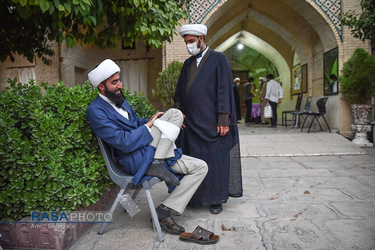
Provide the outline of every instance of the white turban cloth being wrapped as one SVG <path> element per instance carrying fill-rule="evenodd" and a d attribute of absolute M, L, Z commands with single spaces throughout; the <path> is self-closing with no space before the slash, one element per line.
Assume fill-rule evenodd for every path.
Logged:
<path fill-rule="evenodd" d="M 180 132 L 180 128 L 174 124 L 160 119 L 156 119 L 153 125 L 158 128 L 161 132 L 162 133 L 161 138 L 166 138 L 172 141 L 174 149 L 176 149 L 175 141 L 177 138 Z"/>
<path fill-rule="evenodd" d="M 182 36 L 180 37 L 184 37 L 186 35 L 203 36 L 201 35 L 206 36 L 207 32 L 207 28 L 205 25 L 201 24 L 186 24 L 188 25 L 184 25 L 180 28 L 179 33 Z"/>
<path fill-rule="evenodd" d="M 119 67 L 115 62 L 110 59 L 106 59 L 88 74 L 88 78 L 93 87 L 95 88 L 102 82 L 106 80 L 112 76 L 113 74 L 121 72 Z"/>

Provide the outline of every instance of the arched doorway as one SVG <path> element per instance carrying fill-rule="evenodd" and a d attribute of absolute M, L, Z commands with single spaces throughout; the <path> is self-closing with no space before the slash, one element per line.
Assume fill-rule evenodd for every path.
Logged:
<path fill-rule="evenodd" d="M 355 47 L 365 47 L 360 40 L 357 41 L 351 37 L 350 32 L 343 30 L 338 18 L 341 12 L 345 12 L 342 6 L 349 6 L 353 9 L 353 1 L 345 0 L 191 0 L 189 23 L 203 23 L 208 27 L 207 42 L 211 49 L 223 52 L 236 44 L 241 43 L 265 56 L 274 64 L 280 74 L 280 80 L 283 84 L 284 94 L 284 99 L 279 111 L 294 109 L 297 94 L 294 90 L 293 78 L 295 69 L 304 66 L 306 78 L 304 100 L 310 95 L 314 97 L 314 106 L 317 98 L 324 96 L 324 84 L 327 72 L 324 72 L 324 54 L 337 48 L 338 54 L 336 68 L 338 73 L 343 63 L 349 58 Z M 327 104 L 329 125 L 339 131 L 350 130 L 351 116 L 350 110 L 338 93 L 330 96 Z M 181 51 L 176 58 L 180 60 L 181 55 L 186 55 L 182 60 L 188 57 L 183 43 L 177 36 L 172 45 L 174 48 L 179 42 Z"/>

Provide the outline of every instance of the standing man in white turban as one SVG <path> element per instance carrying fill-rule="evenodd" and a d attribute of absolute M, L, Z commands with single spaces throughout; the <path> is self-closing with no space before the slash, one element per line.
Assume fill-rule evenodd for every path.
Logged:
<path fill-rule="evenodd" d="M 121 166 L 130 174 L 134 175 L 132 181 L 135 185 L 139 185 L 150 176 L 156 176 L 168 183 L 171 193 L 156 210 L 161 227 L 168 232 L 174 234 L 180 234 L 186 230 L 177 224 L 170 215 L 171 210 L 182 213 L 193 195 L 207 174 L 207 164 L 203 161 L 189 156 L 183 155 L 181 149 L 175 148 L 174 141 L 177 137 L 183 122 L 182 113 L 176 109 L 170 109 L 166 113 L 158 112 L 149 119 L 142 119 L 138 118 L 122 93 L 122 85 L 119 74 L 120 68 L 112 60 L 106 59 L 87 75 L 92 86 L 99 88 L 99 94 L 95 100 L 91 102 L 87 109 L 87 116 L 93 132 L 109 146 L 114 161 Z M 181 181 L 173 173 L 185 175 Z"/>
<path fill-rule="evenodd" d="M 185 154 L 204 160 L 208 165 L 209 170 L 205 179 L 189 203 L 194 206 L 209 206 L 212 213 L 217 214 L 223 210 L 222 204 L 227 202 L 229 196 L 242 197 L 242 185 L 241 166 L 239 150 L 239 142 L 235 104 L 233 91 L 231 70 L 226 56 L 222 53 L 210 50 L 205 41 L 205 37 L 207 33 L 207 26 L 200 24 L 188 24 L 181 27 L 179 32 L 185 43 L 190 57 L 185 61 L 176 87 L 175 98 L 175 107 L 179 108 L 185 116 L 184 127 L 178 139 L 178 144 L 183 150 Z"/>

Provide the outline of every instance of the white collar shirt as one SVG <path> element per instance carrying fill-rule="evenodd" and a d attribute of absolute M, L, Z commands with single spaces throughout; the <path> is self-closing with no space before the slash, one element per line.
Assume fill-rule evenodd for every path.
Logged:
<path fill-rule="evenodd" d="M 278 103 L 279 99 L 282 99 L 283 97 L 283 90 L 280 84 L 272 79 L 271 80 L 267 82 L 266 88 L 266 92 L 265 99 L 267 99 L 273 102 Z"/>
<path fill-rule="evenodd" d="M 112 101 L 105 96 L 100 93 L 99 94 L 99 95 L 102 99 L 108 103 L 120 114 L 124 117 L 129 120 L 129 114 L 127 110 L 126 112 L 126 110 L 122 108 L 118 108 Z"/>
<path fill-rule="evenodd" d="M 202 55 L 201 57 L 200 55 L 200 57 L 196 59 L 196 66 L 198 67 L 201 61 L 205 55 L 208 50 L 209 47 L 207 45 L 206 48 L 203 50 Z"/>
<path fill-rule="evenodd" d="M 123 108 L 119 108 L 109 99 L 105 96 L 99 93 L 99 95 L 102 99 L 108 103 L 121 115 L 128 120 L 129 120 L 129 115 L 128 111 L 127 111 Z M 150 133 L 151 133 L 151 129 L 149 128 L 147 124 L 144 124 L 147 128 Z"/>

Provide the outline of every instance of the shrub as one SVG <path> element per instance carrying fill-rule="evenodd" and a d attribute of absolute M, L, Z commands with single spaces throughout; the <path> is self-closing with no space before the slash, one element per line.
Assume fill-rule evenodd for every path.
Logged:
<path fill-rule="evenodd" d="M 37 85 L 32 81 L 27 84 L 16 84 L 16 80 L 8 80 L 10 86 L 0 93 L 0 162 L 1 166 L 0 175 L 0 218 L 10 218 L 16 220 L 28 215 L 33 211 L 71 211 L 97 202 L 100 196 L 111 183 L 100 151 L 95 137 L 86 118 L 86 109 L 88 105 L 96 96 L 98 92 L 87 83 L 81 86 L 77 85 L 73 88 L 66 87 L 60 82 L 56 85 L 48 86 L 47 82 Z M 139 101 L 136 96 L 131 96 L 127 93 L 128 97 L 135 102 L 139 102 L 138 109 L 143 105 L 147 106 L 144 110 L 150 110 L 150 105 L 146 103 L 145 97 L 141 96 Z"/>
<path fill-rule="evenodd" d="M 375 95 L 375 58 L 363 49 L 358 47 L 354 52 L 352 56 L 343 64 L 343 68 L 341 71 L 342 75 L 338 79 L 341 83 L 341 92 L 344 96 L 345 100 L 352 104 L 365 104 L 370 103 L 371 97 Z"/>
<path fill-rule="evenodd" d="M 167 109 L 173 107 L 174 103 L 174 96 L 177 83 L 183 63 L 176 61 L 171 62 L 166 68 L 159 73 L 159 76 L 156 81 L 156 90 L 152 90 L 153 94 L 157 96 L 161 102 L 164 108 Z"/>
<path fill-rule="evenodd" d="M 138 117 L 143 118 L 151 118 L 152 115 L 156 113 L 156 111 L 154 107 L 149 103 L 149 101 L 143 92 L 139 95 L 136 91 L 132 94 L 128 89 L 124 93 L 125 96 L 130 105 L 134 110 Z"/>

